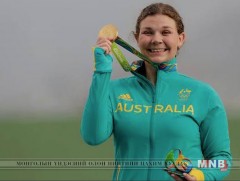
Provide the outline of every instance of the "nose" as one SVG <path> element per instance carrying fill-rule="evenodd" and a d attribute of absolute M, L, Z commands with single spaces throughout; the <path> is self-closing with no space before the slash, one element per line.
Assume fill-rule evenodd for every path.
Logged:
<path fill-rule="evenodd" d="M 151 43 L 155 45 L 157 45 L 163 43 L 163 39 L 162 35 L 158 32 L 155 32 L 152 37 L 152 39 Z"/>

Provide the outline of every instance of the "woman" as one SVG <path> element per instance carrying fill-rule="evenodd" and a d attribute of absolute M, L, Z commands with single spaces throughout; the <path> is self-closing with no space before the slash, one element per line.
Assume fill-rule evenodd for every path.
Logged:
<path fill-rule="evenodd" d="M 116 161 L 143 160 L 164 160 L 169 151 L 176 148 L 180 149 L 186 157 L 192 160 L 226 160 L 226 163 L 230 164 L 231 158 L 227 119 L 223 104 L 218 95 L 210 86 L 202 82 L 178 73 L 176 67 L 176 57 L 185 40 L 185 34 L 182 19 L 176 10 L 172 6 L 161 3 L 154 3 L 143 9 L 137 21 L 135 35 L 136 40 L 142 54 L 146 55 L 157 66 L 153 66 L 145 61 L 139 61 L 134 65 L 137 69 L 131 71 L 134 76 L 111 81 L 110 80 L 112 68 L 112 58 L 109 54 L 111 50 L 112 39 L 108 38 L 99 37 L 94 51 L 95 59 L 95 69 L 88 99 L 84 111 L 81 126 L 81 133 L 84 140 L 91 145 L 96 145 L 105 141 L 113 134 L 114 138 L 115 154 Z M 221 180 L 230 172 L 217 169 L 207 169 L 197 168 L 196 163 L 193 169 L 188 173 L 184 173 L 182 177 L 170 172 L 165 172 L 164 169 L 154 169 L 149 166 L 142 169 L 125 169 L 120 165 L 116 166 L 113 176 L 113 180 L 172 180 L 214 180 Z"/>

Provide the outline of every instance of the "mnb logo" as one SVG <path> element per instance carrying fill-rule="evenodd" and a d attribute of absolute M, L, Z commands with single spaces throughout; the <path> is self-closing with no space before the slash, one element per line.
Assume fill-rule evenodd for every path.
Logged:
<path fill-rule="evenodd" d="M 227 161 L 225 160 L 198 160 L 198 168 L 218 168 L 222 171 L 226 171 L 228 167 Z"/>

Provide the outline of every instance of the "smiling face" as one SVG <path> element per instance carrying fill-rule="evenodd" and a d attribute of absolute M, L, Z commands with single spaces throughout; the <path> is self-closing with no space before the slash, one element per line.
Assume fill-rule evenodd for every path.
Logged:
<path fill-rule="evenodd" d="M 155 14 L 157 15 L 150 15 L 145 18 L 141 21 L 139 29 L 139 33 L 135 35 L 138 45 L 142 53 L 151 59 L 153 62 L 158 63 L 166 62 L 170 60 L 176 56 L 179 48 L 183 45 L 185 39 L 185 35 L 184 32 L 183 32 L 179 34 L 177 29 L 176 22 L 171 18 L 165 15 L 159 14 Z"/>

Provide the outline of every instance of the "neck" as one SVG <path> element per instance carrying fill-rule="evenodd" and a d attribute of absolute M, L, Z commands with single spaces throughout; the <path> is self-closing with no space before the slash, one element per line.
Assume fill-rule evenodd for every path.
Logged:
<path fill-rule="evenodd" d="M 146 75 L 147 79 L 154 85 L 156 85 L 157 75 L 157 69 L 155 68 L 147 62 L 145 60 Z"/>
<path fill-rule="evenodd" d="M 146 75 L 147 79 L 155 86 L 156 85 L 157 77 L 157 72 L 158 70 L 150 64 L 149 63 L 145 61 Z M 168 72 L 176 71 L 176 57 L 174 57 L 174 58 L 166 62 L 164 62 L 160 64 L 159 63 L 158 69 L 163 71 Z"/>

